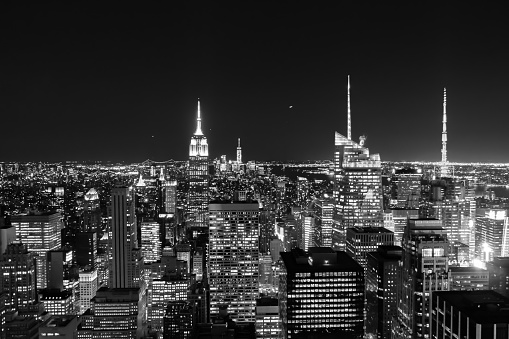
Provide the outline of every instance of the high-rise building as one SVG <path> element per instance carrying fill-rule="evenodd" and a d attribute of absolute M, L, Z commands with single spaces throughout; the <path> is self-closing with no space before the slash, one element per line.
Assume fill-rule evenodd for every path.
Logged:
<path fill-rule="evenodd" d="M 7 246 L 5 253 L 0 254 L 0 272 L 2 272 L 0 277 L 1 281 L 0 286 L 2 291 L 8 292 L 8 297 L 5 303 L 8 308 L 21 312 L 37 302 L 36 275 L 35 254 L 27 250 L 26 245 L 15 242 Z"/>
<path fill-rule="evenodd" d="M 95 296 L 98 289 L 98 279 L 97 268 L 92 270 L 81 270 L 79 273 L 79 285 L 80 295 L 79 293 L 80 301 L 80 310 L 79 314 L 85 313 L 91 306 L 91 301 Z"/>
<path fill-rule="evenodd" d="M 99 233 L 101 232 L 101 213 L 99 196 L 97 192 L 93 187 L 84 196 L 83 221 L 82 231 L 87 232 L 93 232 L 98 233 L 97 237 L 99 237 Z"/>
<path fill-rule="evenodd" d="M 332 230 L 334 207 L 333 202 L 327 199 L 315 199 L 312 204 L 313 208 L 313 214 L 315 223 L 314 226 L 313 238 L 315 247 L 332 247 Z"/>
<path fill-rule="evenodd" d="M 141 253 L 138 247 L 136 224 L 135 207 L 134 200 L 128 187 L 113 187 L 111 193 L 111 203 L 108 209 L 109 219 L 110 224 L 109 231 L 109 238 L 110 260 L 109 267 L 110 267 L 108 288 L 134 288 L 140 286 L 141 268 Z"/>
<path fill-rule="evenodd" d="M 432 312 L 430 312 L 431 319 L 430 324 L 430 338 L 434 339 L 451 338 L 477 338 L 488 339 L 505 338 L 509 337 L 509 298 L 503 296 L 493 291 L 483 290 L 481 291 L 446 291 L 433 293 Z"/>
<path fill-rule="evenodd" d="M 188 339 L 192 338 L 193 320 L 193 309 L 192 304 L 186 301 L 169 301 L 167 304 L 166 312 L 163 319 L 164 327 L 164 332 L 163 339 Z"/>
<path fill-rule="evenodd" d="M 265 339 L 279 339 L 281 332 L 281 320 L 279 314 L 278 299 L 274 298 L 262 297 L 264 298 L 257 299 L 256 312 L 256 320 L 255 324 L 256 334 L 256 338 Z"/>
<path fill-rule="evenodd" d="M 383 225 L 383 219 L 382 176 L 380 156 L 377 154 L 370 155 L 369 150 L 364 147 L 364 140 L 361 136 L 360 144 L 348 139 L 336 132 L 334 164 L 335 171 L 334 196 L 336 199 L 336 207 L 342 218 L 344 228 L 357 226 L 366 227 L 379 227 Z"/>
<path fill-rule="evenodd" d="M 60 316 L 56 315 L 53 315 L 45 322 L 39 327 L 39 338 L 50 337 L 56 339 L 75 339 L 77 332 L 78 320 L 77 316 L 69 315 L 64 315 Z"/>
<path fill-rule="evenodd" d="M 92 307 L 81 316 L 81 323 L 78 328 L 78 338 L 118 338 L 139 339 L 145 336 L 146 308 L 139 288 L 109 288 L 103 287 L 97 291 L 96 295 L 92 300 Z"/>
<path fill-rule="evenodd" d="M 208 273 L 210 289 L 210 315 L 217 315 L 221 305 L 227 305 L 231 318 L 240 321 L 255 321 L 256 298 L 258 294 L 258 283 L 259 247 L 258 243 L 259 215 L 259 204 L 255 202 L 210 202 L 209 209 L 210 226 L 209 231 L 209 258 Z"/>
<path fill-rule="evenodd" d="M 477 267 L 462 267 L 454 266 L 449 268 L 449 290 L 453 291 L 457 291 L 461 290 L 465 291 L 480 290 L 489 290 L 489 274 L 488 270 Z"/>
<path fill-rule="evenodd" d="M 187 172 L 189 184 L 187 207 L 187 219 L 192 228 L 200 230 L 204 233 L 208 225 L 207 211 L 209 199 L 208 184 L 209 179 L 208 156 L 209 154 L 207 140 L 202 131 L 201 124 L 200 102 L 198 100 L 197 123 L 196 131 L 191 139 L 189 150 L 189 163 Z"/>
<path fill-rule="evenodd" d="M 162 252 L 161 246 L 160 231 L 160 224 L 155 221 L 141 221 L 141 247 L 144 263 L 148 263 L 157 261 L 160 259 Z"/>
<path fill-rule="evenodd" d="M 401 272 L 400 267 L 403 255 L 403 251 L 401 247 L 397 246 L 380 246 L 376 252 L 371 252 L 367 254 L 366 284 L 366 336 L 375 338 L 386 339 L 391 339 L 392 323 L 397 314 L 397 289 L 400 279 Z"/>
<path fill-rule="evenodd" d="M 490 277 L 489 278 L 490 289 L 494 290 L 503 295 L 509 298 L 509 257 L 497 257 L 491 262 L 487 262 L 487 268 L 489 272 Z"/>
<path fill-rule="evenodd" d="M 242 164 L 242 149 L 240 143 L 240 138 L 238 138 L 238 144 L 236 154 L 236 159 L 238 164 Z"/>
<path fill-rule="evenodd" d="M 96 268 L 97 264 L 97 247 L 98 243 L 97 239 L 98 233 L 94 232 L 78 232 L 76 235 L 76 243 L 75 247 L 76 257 L 76 262 L 79 267 L 83 268 L 88 267 L 88 269 L 92 269 Z"/>
<path fill-rule="evenodd" d="M 421 170 L 413 168 L 403 168 L 394 170 L 394 173 L 391 177 L 391 201 L 389 205 L 391 208 L 410 209 L 418 209 L 419 205 L 419 201 L 421 194 L 421 183 L 422 175 Z"/>
<path fill-rule="evenodd" d="M 60 232 L 62 228 L 61 215 L 59 212 L 37 212 L 30 214 L 16 215 L 11 217 L 11 224 L 16 227 L 17 239 L 27 246 L 28 251 L 36 254 L 37 276 L 37 288 L 40 289 L 46 288 L 47 277 L 46 274 L 46 252 L 61 248 L 61 237 Z"/>
<path fill-rule="evenodd" d="M 505 257 L 509 256 L 509 217 L 506 209 L 478 209 L 476 213 L 476 223 L 475 242 L 476 254 L 482 261 L 486 262 L 493 261 L 494 258 L 499 257 Z"/>
<path fill-rule="evenodd" d="M 15 227 L 11 225 L 11 226 L 2 225 L 3 217 L 0 216 L 0 255 L 4 253 L 6 249 L 9 244 L 16 240 L 16 229 Z"/>
<path fill-rule="evenodd" d="M 168 302 L 173 301 L 187 301 L 187 293 L 189 286 L 189 280 L 185 279 L 172 279 L 168 277 L 164 277 L 161 279 L 157 279 L 152 281 L 151 301 L 148 310 L 148 317 L 151 330 L 161 332 L 163 329 L 163 321 L 167 308 Z"/>
<path fill-rule="evenodd" d="M 283 264 L 279 285 L 279 309 L 282 325 L 282 338 L 288 338 L 307 337 L 305 335 L 334 334 L 338 337 L 349 335 L 353 338 L 363 338 L 364 313 L 364 269 L 344 252 L 337 252 L 329 248 L 310 248 L 308 253 L 298 249 L 281 253 Z"/>
<path fill-rule="evenodd" d="M 398 308 L 397 321 L 393 327 L 393 338 L 429 338 L 430 334 L 429 322 L 432 310 L 430 297 L 434 291 L 448 290 L 448 255 L 449 245 L 446 232 L 443 228 L 441 220 L 433 219 L 410 220 L 403 239 L 403 245 L 404 253 L 401 278 L 398 290 Z"/>
<path fill-rule="evenodd" d="M 394 232 L 394 241 L 395 245 L 400 246 L 402 243 L 403 236 L 406 228 L 408 224 L 409 219 L 419 219 L 419 209 L 397 208 L 392 208 L 387 211 L 391 214 L 394 229 L 388 229 Z"/>
<path fill-rule="evenodd" d="M 379 246 L 385 245 L 394 246 L 394 233 L 382 227 L 353 227 L 351 228 L 347 228 L 346 247 L 346 253 L 350 255 L 354 259 L 365 269 L 367 266 L 367 254 L 370 252 L 376 252 Z"/>
<path fill-rule="evenodd" d="M 176 190 L 177 186 L 177 182 L 175 181 L 166 181 L 164 187 L 164 209 L 165 213 L 170 214 L 174 214 L 176 213 L 177 203 L 176 204 L 177 198 L 177 194 Z"/>

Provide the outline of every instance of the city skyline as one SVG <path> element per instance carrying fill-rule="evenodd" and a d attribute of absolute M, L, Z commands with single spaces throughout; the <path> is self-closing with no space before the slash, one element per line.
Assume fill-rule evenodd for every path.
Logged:
<path fill-rule="evenodd" d="M 506 96 L 509 49 L 500 42 L 507 40 L 501 10 L 446 4 L 439 8 L 408 5 L 394 8 L 372 5 L 338 5 L 328 8 L 298 3 L 248 6 L 197 3 L 168 8 L 143 6 L 139 8 L 49 7 L 34 5 L 7 8 L 8 18 L 3 26 L 6 51 L 0 55 L 2 76 L 0 97 L 3 141 L 0 151 L 0 161 L 43 161 L 84 160 L 140 162 L 144 160 L 186 160 L 189 139 L 195 128 L 196 102 L 199 97 L 202 103 L 203 132 L 210 144 L 210 160 L 225 154 L 234 161 L 238 137 L 242 142 L 243 160 L 332 160 L 334 152 L 333 133 L 347 134 L 347 75 L 351 83 L 352 139 L 357 142 L 360 135 L 367 135 L 366 147 L 373 153 L 379 153 L 382 161 L 441 161 L 442 89 L 447 86 L 448 140 L 448 160 L 452 162 L 509 162 L 503 151 L 509 140 L 504 128 L 509 122 L 509 102 Z"/>

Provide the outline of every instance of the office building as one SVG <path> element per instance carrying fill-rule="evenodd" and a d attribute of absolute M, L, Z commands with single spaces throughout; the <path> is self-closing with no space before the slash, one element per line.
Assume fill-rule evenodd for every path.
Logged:
<path fill-rule="evenodd" d="M 410 168 L 402 168 L 400 169 L 395 169 L 391 177 L 391 199 L 389 204 L 390 208 L 409 209 L 419 209 L 419 202 L 421 194 L 421 184 L 422 174 L 420 169 Z"/>
<path fill-rule="evenodd" d="M 134 200 L 128 187 L 113 187 L 111 193 L 111 202 L 108 208 L 109 222 L 110 223 L 108 240 L 110 253 L 109 268 L 109 278 L 108 287 L 113 288 L 131 288 L 140 287 L 141 268 L 142 264 L 141 252 L 138 247 L 137 238 L 135 207 Z"/>
<path fill-rule="evenodd" d="M 96 296 L 92 299 L 91 306 L 81 317 L 81 323 L 78 328 L 78 338 L 116 338 L 139 339 L 145 336 L 146 322 L 146 314 L 145 301 L 140 292 L 140 288 L 107 288 L 103 287 L 97 291 Z"/>
<path fill-rule="evenodd" d="M 208 186 L 209 177 L 208 158 L 209 153 L 208 148 L 207 139 L 202 132 L 201 121 L 200 103 L 198 100 L 197 123 L 196 131 L 191 139 L 189 150 L 189 162 L 187 175 L 189 183 L 188 197 L 186 214 L 187 216 L 186 220 L 191 226 L 191 228 L 201 233 L 206 232 L 208 225 L 207 211 L 209 199 Z"/>
<path fill-rule="evenodd" d="M 380 156 L 377 154 L 370 155 L 368 148 L 364 147 L 364 138 L 361 137 L 360 143 L 356 143 L 348 139 L 336 132 L 335 139 L 335 145 L 334 168 L 335 173 L 334 194 L 336 201 L 336 207 L 338 212 L 342 217 L 343 227 L 348 228 L 356 226 L 365 227 L 382 227 L 383 221 L 382 174 Z"/>
<path fill-rule="evenodd" d="M 16 229 L 13 225 L 9 226 L 1 225 L 3 221 L 3 217 L 0 216 L 0 255 L 4 253 L 6 250 L 8 245 L 14 241 L 16 240 Z"/>
<path fill-rule="evenodd" d="M 98 241 L 97 240 L 98 233 L 94 232 L 80 232 L 76 234 L 75 254 L 76 252 L 76 262 L 79 267 L 84 268 L 92 269 L 96 268 L 97 264 Z"/>
<path fill-rule="evenodd" d="M 37 288 L 40 289 L 46 288 L 47 277 L 46 266 L 46 255 L 48 251 L 59 249 L 61 246 L 61 237 L 60 232 L 62 228 L 61 215 L 59 212 L 35 212 L 29 214 L 17 215 L 11 216 L 11 223 L 16 228 L 17 240 L 21 242 L 27 246 L 28 251 L 34 253 L 36 257 L 37 275 Z"/>
<path fill-rule="evenodd" d="M 497 257 L 505 257 L 509 256 L 509 217 L 506 209 L 495 209 L 489 208 L 491 209 L 478 209 L 476 213 L 476 222 L 475 241 L 476 255 L 484 262 L 492 261 Z"/>
<path fill-rule="evenodd" d="M 141 249 L 144 263 L 149 263 L 159 261 L 162 253 L 161 245 L 160 232 L 160 224 L 155 221 L 141 221 Z"/>
<path fill-rule="evenodd" d="M 208 273 L 210 289 L 210 315 L 218 315 L 220 305 L 227 305 L 232 319 L 239 321 L 255 321 L 256 298 L 258 294 L 258 283 L 259 247 L 258 242 L 259 236 L 258 232 L 259 226 L 259 204 L 255 202 L 211 202 L 209 206 L 209 216 L 210 220 L 209 233 L 209 258 Z"/>
<path fill-rule="evenodd" d="M 94 188 L 90 188 L 88 192 L 85 194 L 84 199 L 83 212 L 82 216 L 83 220 L 82 231 L 85 232 L 92 232 L 97 233 L 97 238 L 99 238 L 101 230 L 101 213 L 99 196 L 97 192 Z"/>
<path fill-rule="evenodd" d="M 12 312 L 6 316 L 6 321 L 5 325 L 4 330 L 5 339 L 17 339 L 21 338 L 26 339 L 37 339 L 39 335 L 39 327 L 41 326 L 41 322 L 37 318 L 33 316 L 19 316 L 16 312 Z"/>
<path fill-rule="evenodd" d="M 376 252 L 379 246 L 385 245 L 394 246 L 394 233 L 382 227 L 353 227 L 351 228 L 347 228 L 346 245 L 346 253 L 356 260 L 363 268 L 367 268 L 367 254 L 370 252 Z"/>
<path fill-rule="evenodd" d="M 408 224 L 409 219 L 419 219 L 419 209 L 396 208 L 392 208 L 387 211 L 390 213 L 393 224 L 393 229 L 388 229 L 394 232 L 394 242 L 396 246 L 401 246 L 404 233 L 406 228 Z"/>
<path fill-rule="evenodd" d="M 332 247 L 332 227 L 333 221 L 334 205 L 332 201 L 327 199 L 315 199 L 312 204 L 312 214 L 314 218 L 314 223 L 313 242 L 315 247 Z"/>
<path fill-rule="evenodd" d="M 402 261 L 403 251 L 401 247 L 397 246 L 379 246 L 376 252 L 371 252 L 367 254 L 366 284 L 366 335 L 374 338 L 387 339 L 391 338 L 392 323 L 397 314 L 397 297 L 398 285 L 401 275 L 400 265 Z"/>
<path fill-rule="evenodd" d="M 185 279 L 173 279 L 167 276 L 160 279 L 156 279 L 151 282 L 151 298 L 148 307 L 149 326 L 152 330 L 161 332 L 163 329 L 163 321 L 167 308 L 168 301 L 186 301 L 189 285 L 189 280 Z"/>
<path fill-rule="evenodd" d="M 329 248 L 310 248 L 307 253 L 299 249 L 281 253 L 283 265 L 279 283 L 279 312 L 282 323 L 282 338 L 296 338 L 308 335 L 333 334 L 339 337 L 348 335 L 354 338 L 363 338 L 364 313 L 364 269 L 344 252 L 336 252 Z"/>
<path fill-rule="evenodd" d="M 486 266 L 489 273 L 489 279 L 490 289 L 494 290 L 503 295 L 509 298 L 509 257 L 496 257 L 492 262 L 488 262 Z"/>
<path fill-rule="evenodd" d="M 188 339 L 192 338 L 192 331 L 194 323 L 193 320 L 193 305 L 187 301 L 169 301 L 167 304 L 166 312 L 163 319 L 164 329 L 163 339 Z"/>
<path fill-rule="evenodd" d="M 92 270 L 80 270 L 79 275 L 79 287 L 80 295 L 79 293 L 80 306 L 80 310 L 79 314 L 85 313 L 91 306 L 91 300 L 94 298 L 99 287 L 98 283 L 98 279 L 97 268 Z"/>
<path fill-rule="evenodd" d="M 53 315 L 45 322 L 39 327 L 39 338 L 49 337 L 52 339 L 75 339 L 77 332 L 78 320 L 77 316 L 73 315 L 74 316 L 69 315 L 57 316 Z"/>
<path fill-rule="evenodd" d="M 430 336 L 429 327 L 430 320 L 429 316 L 432 311 L 430 296 L 436 291 L 449 290 L 448 267 L 448 255 L 449 245 L 446 232 L 443 228 L 441 220 L 433 219 L 418 219 L 410 220 L 403 240 L 403 246 L 404 251 L 401 280 L 398 286 L 398 308 L 397 321 L 393 327 L 393 338 L 399 338 L 420 337 L 425 338 Z"/>
<path fill-rule="evenodd" d="M 509 337 L 509 298 L 503 296 L 493 291 L 486 291 L 453 291 L 435 292 L 432 296 L 433 299 L 432 306 L 430 329 L 431 328 L 430 338 L 435 339 L 455 338 L 476 339 L 490 339 L 505 338 Z"/>
<path fill-rule="evenodd" d="M 257 299 L 256 308 L 256 320 L 255 322 L 256 338 L 265 339 L 278 339 L 281 332 L 281 320 L 279 316 L 279 312 L 278 299 L 266 297 L 261 298 Z"/>
<path fill-rule="evenodd" d="M 0 286 L 3 291 L 8 293 L 8 298 L 4 301 L 7 308 L 19 311 L 21 313 L 28 310 L 29 307 L 37 303 L 36 272 L 35 254 L 28 251 L 26 245 L 15 242 L 8 245 L 4 254 L 0 254 L 0 272 L 2 272 Z"/>
<path fill-rule="evenodd" d="M 484 290 L 488 290 L 490 285 L 489 282 L 489 271 L 478 267 L 449 267 L 449 291 L 461 291 Z"/>

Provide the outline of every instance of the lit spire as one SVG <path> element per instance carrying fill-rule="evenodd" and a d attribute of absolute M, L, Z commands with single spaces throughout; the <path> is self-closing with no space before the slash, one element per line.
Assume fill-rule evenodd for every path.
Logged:
<path fill-rule="evenodd" d="M 348 140 L 352 140 L 351 137 L 351 115 L 350 96 L 350 77 L 348 74 L 348 78 L 347 103 L 347 112 L 348 116 L 347 127 L 347 136 Z"/>
<path fill-rule="evenodd" d="M 200 105 L 200 101 L 198 97 L 198 101 L 197 118 L 197 127 L 195 132 L 194 135 L 203 135 L 203 133 L 201 127 L 201 118 Z"/>
<path fill-rule="evenodd" d="M 447 156 L 447 124 L 446 103 L 446 89 L 444 86 L 443 103 L 443 117 L 442 146 L 442 151 L 441 149 L 442 157 L 441 176 L 444 177 L 448 176 L 449 169 L 447 163 L 448 163 Z"/>
<path fill-rule="evenodd" d="M 240 138 L 238 138 L 238 147 L 240 148 L 241 147 L 240 142 Z"/>

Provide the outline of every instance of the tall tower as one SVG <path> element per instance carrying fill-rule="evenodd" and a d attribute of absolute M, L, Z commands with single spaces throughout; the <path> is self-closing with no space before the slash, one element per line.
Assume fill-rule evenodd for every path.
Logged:
<path fill-rule="evenodd" d="M 211 315 L 217 316 L 222 305 L 227 305 L 231 318 L 240 321 L 255 321 L 256 299 L 258 295 L 259 249 L 259 202 L 246 202 L 213 202 L 209 205 L 210 217 L 209 248 L 209 262 L 210 310 Z"/>
<path fill-rule="evenodd" d="M 450 173 L 449 174 L 449 169 L 447 157 L 447 125 L 446 102 L 446 89 L 444 86 L 443 103 L 443 120 L 442 125 L 443 123 L 442 140 L 442 148 L 441 152 L 442 156 L 441 163 L 441 169 L 440 173 L 441 177 L 448 177 Z"/>
<path fill-rule="evenodd" d="M 350 89 L 350 77 L 348 74 L 347 96 L 348 114 L 348 119 L 347 123 L 348 125 L 347 136 L 348 140 L 352 140 L 351 137 L 351 116 Z"/>
<path fill-rule="evenodd" d="M 134 199 L 129 191 L 128 187 L 113 187 L 111 193 L 111 203 L 109 207 L 109 213 L 110 231 L 109 238 L 111 254 L 110 259 L 109 288 L 134 288 L 139 287 L 140 280 L 141 260 L 141 252 L 138 247 Z"/>
<path fill-rule="evenodd" d="M 209 203 L 208 184 L 209 177 L 208 166 L 208 148 L 207 139 L 203 134 L 201 126 L 201 121 L 200 102 L 198 99 L 197 122 L 197 127 L 195 132 L 191 139 L 189 151 L 189 155 L 188 178 L 189 182 L 188 201 L 187 219 L 190 223 L 192 228 L 206 229 L 208 225 L 207 217 L 208 201 Z"/>
<path fill-rule="evenodd" d="M 242 163 L 242 151 L 240 143 L 240 138 L 238 138 L 237 155 L 237 163 L 240 164 Z"/>

